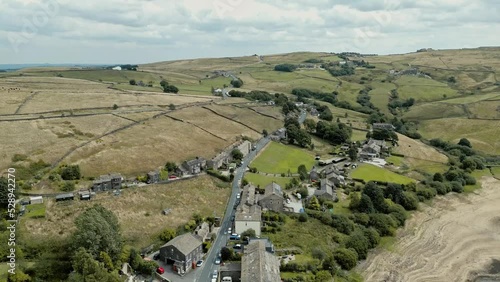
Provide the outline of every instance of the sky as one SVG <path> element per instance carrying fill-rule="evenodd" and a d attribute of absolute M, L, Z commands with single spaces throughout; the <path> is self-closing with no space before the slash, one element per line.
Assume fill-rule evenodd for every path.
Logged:
<path fill-rule="evenodd" d="M 63 0 L 0 0 L 0 64 L 47 63 L 56 64 L 69 63 L 96 64 L 129 63 L 134 64 L 181 59 L 275 54 L 300 51 L 340 52 L 349 51 L 364 53 L 389 54 L 413 52 L 421 48 L 448 49 L 470 48 L 482 46 L 500 46 L 500 1 L 495 0 L 283 0 Z"/>

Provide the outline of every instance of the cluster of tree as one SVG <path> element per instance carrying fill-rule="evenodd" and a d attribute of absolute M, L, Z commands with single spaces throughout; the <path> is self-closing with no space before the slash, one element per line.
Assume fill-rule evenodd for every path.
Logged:
<path fill-rule="evenodd" d="M 295 88 L 292 90 L 292 94 L 297 96 L 298 100 L 303 102 L 307 102 L 307 100 L 302 100 L 308 98 L 313 98 L 322 101 L 327 102 L 333 105 L 337 105 L 338 102 L 337 97 L 338 93 L 335 91 L 331 93 L 317 92 L 312 90 L 301 88 Z"/>
<path fill-rule="evenodd" d="M 286 116 L 290 113 L 297 112 L 299 111 L 298 107 L 293 102 L 289 101 L 288 101 L 284 103 L 282 107 L 282 113 Z"/>
<path fill-rule="evenodd" d="M 333 115 L 331 111 L 328 106 L 324 105 L 319 105 L 317 108 L 317 110 L 319 114 L 319 118 L 323 120 L 330 121 L 334 120 L 333 119 Z"/>
<path fill-rule="evenodd" d="M 328 71 L 331 75 L 335 77 L 342 76 L 347 76 L 355 74 L 355 68 L 346 63 L 341 65 L 340 65 L 333 63 L 329 63 L 327 64 L 323 64 L 322 67 Z"/>
<path fill-rule="evenodd" d="M 303 164 L 302 164 L 298 166 L 298 171 L 299 177 L 301 181 L 304 181 L 309 178 L 309 174 L 307 169 L 305 165 Z"/>
<path fill-rule="evenodd" d="M 356 102 L 361 105 L 361 108 L 357 109 L 358 111 L 369 114 L 370 114 L 379 110 L 375 107 L 375 105 L 371 102 L 371 98 L 368 92 L 372 90 L 372 88 L 370 87 L 365 87 L 365 88 L 359 91 Z"/>
<path fill-rule="evenodd" d="M 323 139 L 328 141 L 332 144 L 336 145 L 337 144 L 341 144 L 351 139 L 352 133 L 352 129 L 345 124 L 340 122 L 334 123 L 327 122 L 323 121 L 320 121 L 316 124 L 315 135 Z"/>
<path fill-rule="evenodd" d="M 297 118 L 291 117 L 287 117 L 285 120 L 285 126 L 287 134 L 287 139 L 288 143 L 292 144 L 296 144 L 301 147 L 305 148 L 311 146 L 312 144 L 311 136 L 307 133 L 307 131 L 301 128 Z"/>
<path fill-rule="evenodd" d="M 312 59 L 308 59 L 302 62 L 307 63 L 312 63 L 314 64 L 319 63 L 323 63 L 323 60 L 314 58 L 310 58 Z"/>
<path fill-rule="evenodd" d="M 179 89 L 175 86 L 170 84 L 165 80 L 163 79 L 160 83 L 161 87 L 163 88 L 163 92 L 166 93 L 178 93 L 179 91 Z"/>
<path fill-rule="evenodd" d="M 232 86 L 236 88 L 241 88 L 239 87 L 243 86 L 243 81 L 239 78 L 235 79 L 234 79 L 230 82 Z"/>
<path fill-rule="evenodd" d="M 179 169 L 178 165 L 174 162 L 170 162 L 170 161 L 165 164 L 164 169 L 169 172 L 175 172 Z"/>
<path fill-rule="evenodd" d="M 284 63 L 286 64 L 281 64 L 275 65 L 274 70 L 277 71 L 289 72 L 293 72 L 297 67 L 296 65 L 292 64 Z"/>
<path fill-rule="evenodd" d="M 373 131 L 366 134 L 367 139 L 370 138 L 371 138 L 378 140 L 398 141 L 398 137 L 397 135 L 394 131 L 386 129 L 380 128 L 381 129 L 377 128 L 378 129 L 373 129 Z"/>
<path fill-rule="evenodd" d="M 240 164 L 243 158 L 243 154 L 238 148 L 234 148 L 231 152 L 231 156 L 233 160 L 234 161 L 239 164 L 239 162 Z"/>
<path fill-rule="evenodd" d="M 260 91 L 254 90 L 249 92 L 245 92 L 236 90 L 232 90 L 228 93 L 233 97 L 240 97 L 253 101 L 257 100 L 262 101 L 271 101 L 276 97 L 271 94 L 265 91 Z"/>
<path fill-rule="evenodd" d="M 458 143 L 459 144 L 453 144 L 449 142 L 444 141 L 438 138 L 434 139 L 432 139 L 429 141 L 432 146 L 439 148 L 443 150 L 453 156 L 460 157 L 458 158 L 463 158 L 467 156 L 472 156 L 476 155 L 476 153 L 472 148 L 471 144 L 469 140 L 465 138 L 460 139 Z"/>
<path fill-rule="evenodd" d="M 390 123 L 395 127 L 395 131 L 399 133 L 407 136 L 414 139 L 420 139 L 421 137 L 420 133 L 417 132 L 417 127 L 415 123 L 407 121 L 402 118 L 395 117 L 390 121 L 382 112 L 377 111 L 371 113 L 367 119 L 367 123 L 371 124 L 376 123 Z M 386 133 L 381 133 L 384 134 Z M 393 139 L 396 140 L 398 139 Z"/>
<path fill-rule="evenodd" d="M 390 102 L 388 103 L 388 107 L 390 111 L 393 115 L 397 115 L 399 114 L 398 110 L 400 109 L 407 110 L 412 106 L 414 105 L 415 101 L 415 99 L 411 97 L 405 100 L 400 99 L 398 93 L 396 89 L 392 89 L 391 92 L 390 98 Z"/>
<path fill-rule="evenodd" d="M 80 168 L 79 165 L 64 165 L 59 168 L 59 173 L 62 179 L 65 180 L 76 180 L 81 178 Z"/>
<path fill-rule="evenodd" d="M 375 67 L 375 66 L 368 64 L 370 63 L 363 60 L 352 60 L 351 62 L 358 67 L 364 67 L 370 69 L 376 68 Z"/>

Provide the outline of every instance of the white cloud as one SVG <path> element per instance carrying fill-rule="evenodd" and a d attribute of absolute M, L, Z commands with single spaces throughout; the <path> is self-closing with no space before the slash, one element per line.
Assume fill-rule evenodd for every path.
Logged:
<path fill-rule="evenodd" d="M 396 53 L 412 51 L 422 47 L 445 48 L 460 48 L 464 46 L 500 45 L 500 37 L 494 35 L 500 28 L 499 8 L 500 2 L 493 0 L 440 0 L 393 0 L 373 1 L 351 0 L 203 0 L 104 0 L 73 1 L 69 0 L 12 0 L 0 2 L 0 47 L 0 61 L 7 63 L 50 62 L 71 62 L 94 63 L 114 61 L 121 62 L 132 61 L 136 63 L 194 57 L 246 55 L 256 53 L 280 53 L 292 51 L 338 51 L 353 50 L 370 53 Z M 73 51 L 65 50 L 71 47 Z"/>

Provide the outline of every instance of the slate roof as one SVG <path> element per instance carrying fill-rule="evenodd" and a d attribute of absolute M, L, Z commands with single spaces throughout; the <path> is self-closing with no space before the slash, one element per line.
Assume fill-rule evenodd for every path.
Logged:
<path fill-rule="evenodd" d="M 283 197 L 282 189 L 280 185 L 274 182 L 272 182 L 265 187 L 265 193 L 263 198 L 264 198 L 270 195 L 279 195 L 277 196 Z"/>
<path fill-rule="evenodd" d="M 266 251 L 266 243 L 262 240 L 250 241 L 246 248 L 242 259 L 241 282 L 276 282 L 281 281 L 280 274 L 280 264 L 279 259 L 272 254 Z"/>
<path fill-rule="evenodd" d="M 186 233 L 186 234 L 181 235 L 174 238 L 168 242 L 164 245 L 162 247 L 172 246 L 179 250 L 179 251 L 185 255 L 189 254 L 202 244 L 202 243 L 199 238 L 197 238 L 194 234 L 190 233 Z"/>

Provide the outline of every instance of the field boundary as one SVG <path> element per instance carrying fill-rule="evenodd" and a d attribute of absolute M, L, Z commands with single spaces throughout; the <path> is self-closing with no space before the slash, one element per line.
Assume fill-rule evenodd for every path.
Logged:
<path fill-rule="evenodd" d="M 24 100 L 19 106 L 14 113 L 14 115 L 18 114 L 22 107 L 28 102 L 36 95 L 40 93 L 39 91 L 36 91 L 30 95 L 24 99 Z"/>
<path fill-rule="evenodd" d="M 228 117 L 223 115 L 223 114 L 218 113 L 214 110 L 208 107 L 204 106 L 201 107 L 205 109 L 206 109 L 217 115 L 229 120 L 230 120 L 234 122 L 242 125 L 260 134 L 261 134 L 261 132 L 239 121 L 237 121 Z"/>
<path fill-rule="evenodd" d="M 193 126 L 215 137 L 224 141 L 228 141 L 228 140 L 213 133 L 201 127 L 200 126 L 185 120 L 171 116 L 167 114 L 162 115 L 169 118 L 170 118 L 176 121 L 188 124 Z"/>

